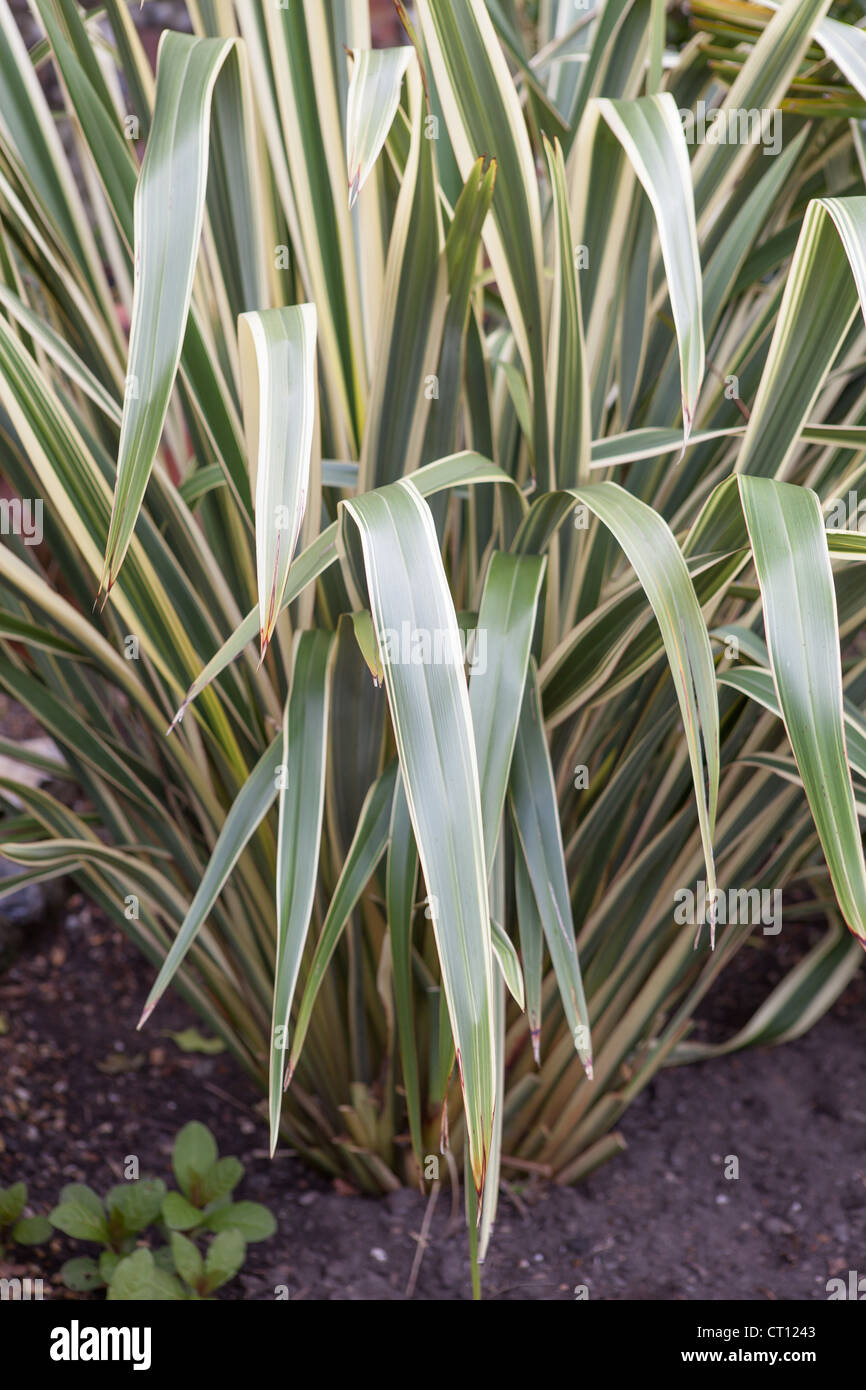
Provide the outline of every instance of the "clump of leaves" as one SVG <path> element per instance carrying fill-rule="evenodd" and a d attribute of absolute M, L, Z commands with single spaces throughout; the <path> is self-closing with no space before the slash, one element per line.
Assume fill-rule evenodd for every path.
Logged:
<path fill-rule="evenodd" d="M 220 1158 L 215 1138 L 203 1123 L 190 1122 L 176 1135 L 171 1164 L 181 1191 L 169 1191 L 161 1179 L 142 1179 L 113 1186 L 103 1200 L 88 1185 L 72 1184 L 62 1189 L 60 1202 L 50 1214 L 51 1223 L 70 1237 L 104 1246 L 98 1257 L 80 1256 L 65 1262 L 60 1274 L 67 1287 L 81 1293 L 106 1287 L 109 1300 L 204 1299 L 235 1276 L 244 1263 L 247 1244 L 270 1237 L 276 1231 L 276 1220 L 263 1204 L 247 1201 L 235 1202 L 231 1195 L 244 1175 L 244 1165 L 235 1157 Z M 152 1250 L 140 1242 L 151 1226 L 162 1243 Z M 206 1233 L 215 1233 L 204 1254 L 195 1241 Z"/>
<path fill-rule="evenodd" d="M 109 1190 L 104 1200 L 87 1185 L 75 1183 L 62 1188 L 59 1204 L 49 1214 L 53 1225 L 74 1239 L 95 1243 L 105 1247 L 98 1258 L 86 1256 L 73 1258 L 65 1263 L 60 1274 L 68 1288 L 81 1292 L 88 1292 L 108 1284 L 122 1258 L 134 1250 L 139 1236 L 160 1217 L 167 1186 L 159 1179 L 144 1179 L 116 1185 Z"/>
<path fill-rule="evenodd" d="M 247 1201 L 233 1202 L 230 1195 L 243 1177 L 244 1167 L 235 1157 L 219 1158 L 217 1146 L 212 1134 L 204 1125 L 192 1121 L 179 1132 L 175 1143 L 172 1160 L 174 1173 L 181 1191 L 168 1193 L 163 1203 L 162 1214 L 166 1225 L 173 1231 L 201 1231 L 224 1232 L 235 1228 L 248 1243 L 264 1239 L 274 1234 L 277 1225 L 270 1211 L 263 1204 Z"/>
<path fill-rule="evenodd" d="M 204 1255 L 193 1240 L 177 1232 L 172 1233 L 171 1245 L 155 1252 L 143 1247 L 119 1261 L 108 1284 L 107 1299 L 111 1301 L 158 1301 L 181 1300 L 200 1301 L 209 1299 L 211 1294 L 235 1277 L 246 1259 L 246 1242 L 237 1229 L 229 1228 L 213 1237 Z"/>
<path fill-rule="evenodd" d="M 21 1245 L 41 1245 L 51 1237 L 51 1225 L 44 1217 L 38 1216 L 27 1217 L 22 1214 L 27 1204 L 28 1189 L 25 1183 L 18 1182 L 6 1188 L 0 1188 L 0 1256 L 4 1253 L 6 1245 L 11 1242 Z"/>

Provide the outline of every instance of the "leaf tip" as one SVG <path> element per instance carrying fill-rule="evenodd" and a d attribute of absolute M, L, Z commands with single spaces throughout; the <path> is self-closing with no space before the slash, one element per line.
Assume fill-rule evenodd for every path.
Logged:
<path fill-rule="evenodd" d="M 685 455 L 693 425 L 693 413 L 683 401 L 683 438 L 682 447 L 676 463 L 681 463 Z"/>
<path fill-rule="evenodd" d="M 166 732 L 166 736 L 170 736 L 176 728 L 182 721 L 189 705 L 189 696 L 187 696 L 180 705 L 171 722 Z"/>

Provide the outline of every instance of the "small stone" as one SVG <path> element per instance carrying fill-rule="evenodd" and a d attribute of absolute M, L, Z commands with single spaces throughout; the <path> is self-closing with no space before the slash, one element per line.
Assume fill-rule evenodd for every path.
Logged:
<path fill-rule="evenodd" d="M 46 910 L 46 896 L 44 886 L 35 882 L 20 888 L 0 901 L 0 921 L 10 926 L 19 927 L 30 925 L 41 920 Z M 22 873 L 22 867 L 13 863 L 7 859 L 0 857 L 0 879 L 12 878 Z"/>
<path fill-rule="evenodd" d="M 769 1234 L 778 1236 L 795 1234 L 795 1229 L 791 1224 L 776 1217 L 767 1217 L 763 1224 L 763 1229 Z"/>

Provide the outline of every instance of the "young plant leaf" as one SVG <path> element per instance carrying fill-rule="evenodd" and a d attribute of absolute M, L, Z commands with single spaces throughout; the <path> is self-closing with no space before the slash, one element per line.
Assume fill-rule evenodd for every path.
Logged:
<path fill-rule="evenodd" d="M 163 1200 L 162 1213 L 165 1223 L 170 1230 L 178 1230 L 183 1231 L 193 1229 L 201 1225 L 204 1219 L 203 1212 L 180 1194 L 175 1192 L 169 1192 Z"/>
<path fill-rule="evenodd" d="M 177 1231 L 173 1231 L 171 1235 L 171 1250 L 177 1272 L 186 1284 L 197 1290 L 204 1274 L 204 1263 L 200 1252 L 192 1240 Z"/>
<path fill-rule="evenodd" d="M 230 1281 L 237 1273 L 242 1266 L 246 1255 L 246 1246 L 243 1236 L 237 1228 L 231 1228 L 217 1234 L 208 1249 L 204 1266 L 204 1292 L 209 1293 Z"/>
<path fill-rule="evenodd" d="M 246 1242 L 252 1243 L 267 1239 L 276 1232 L 277 1224 L 271 1212 L 262 1204 L 249 1201 L 243 1201 L 222 1206 L 208 1216 L 206 1222 L 207 1229 L 216 1232 L 233 1230 L 239 1233 Z"/>
<path fill-rule="evenodd" d="M 113 1186 L 108 1192 L 105 1199 L 110 1221 L 117 1220 L 124 1235 L 134 1235 L 156 1221 L 161 1211 L 166 1189 L 162 1180 L 140 1179 Z"/>
<path fill-rule="evenodd" d="M 218 1154 L 216 1142 L 210 1130 L 199 1121 L 189 1121 L 179 1132 L 175 1140 L 172 1155 L 172 1165 L 175 1176 L 182 1192 L 195 1206 L 202 1205 L 201 1182 L 217 1160 Z"/>
<path fill-rule="evenodd" d="M 75 1292 L 89 1293 L 104 1287 L 107 1281 L 103 1276 L 97 1263 L 93 1257 L 73 1257 L 65 1262 L 60 1268 L 60 1277 L 67 1288 Z"/>
<path fill-rule="evenodd" d="M 51 1212 L 49 1218 L 53 1226 L 76 1239 L 107 1243 L 109 1236 L 104 1205 L 96 1193 L 85 1184 L 69 1184 L 62 1189 L 59 1203 Z"/>

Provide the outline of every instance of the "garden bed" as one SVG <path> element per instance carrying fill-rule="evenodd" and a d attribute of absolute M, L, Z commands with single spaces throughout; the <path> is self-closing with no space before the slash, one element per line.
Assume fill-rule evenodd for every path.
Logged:
<path fill-rule="evenodd" d="M 573 1299 L 580 1283 L 594 1299 L 824 1299 L 826 1280 L 866 1262 L 866 977 L 861 973 L 831 1013 L 803 1039 L 781 1048 L 665 1072 L 632 1106 L 620 1127 L 631 1147 L 578 1188 L 563 1189 L 511 1176 L 483 1277 L 488 1299 Z M 244 1270 L 222 1297 L 273 1300 L 277 1286 L 288 1286 L 290 1299 L 404 1299 L 427 1206 L 424 1198 L 406 1189 L 378 1201 L 336 1189 L 284 1151 L 271 1163 L 258 1095 L 228 1057 L 183 1053 L 166 1033 L 197 1024 L 181 1000 L 168 996 L 143 1034 L 134 1027 L 152 972 L 127 942 L 77 894 L 0 983 L 0 1062 L 6 1079 L 0 1128 L 0 1183 L 26 1180 L 34 1210 L 49 1209 L 63 1183 L 85 1181 L 101 1191 L 121 1179 L 125 1156 L 138 1155 L 142 1174 L 168 1177 L 171 1142 L 182 1123 L 200 1118 L 217 1134 L 221 1152 L 240 1155 L 248 1171 L 238 1195 L 266 1202 L 280 1221 L 277 1237 L 250 1247 Z M 470 1296 L 469 1263 L 461 1216 L 450 1221 L 450 1194 L 441 1191 L 414 1290 L 416 1300 L 464 1299 Z M 720 1034 L 741 1020 L 735 1002 L 771 982 L 781 945 L 774 942 L 767 953 L 743 952 L 710 1005 L 705 1026 Z M 5 1271 L 44 1277 L 46 1297 L 71 1297 L 56 1277 L 62 1260 L 82 1250 L 59 1236 L 48 1250 L 15 1251 Z M 724 1158 L 739 1157 L 739 1181 L 724 1180 Z"/>

